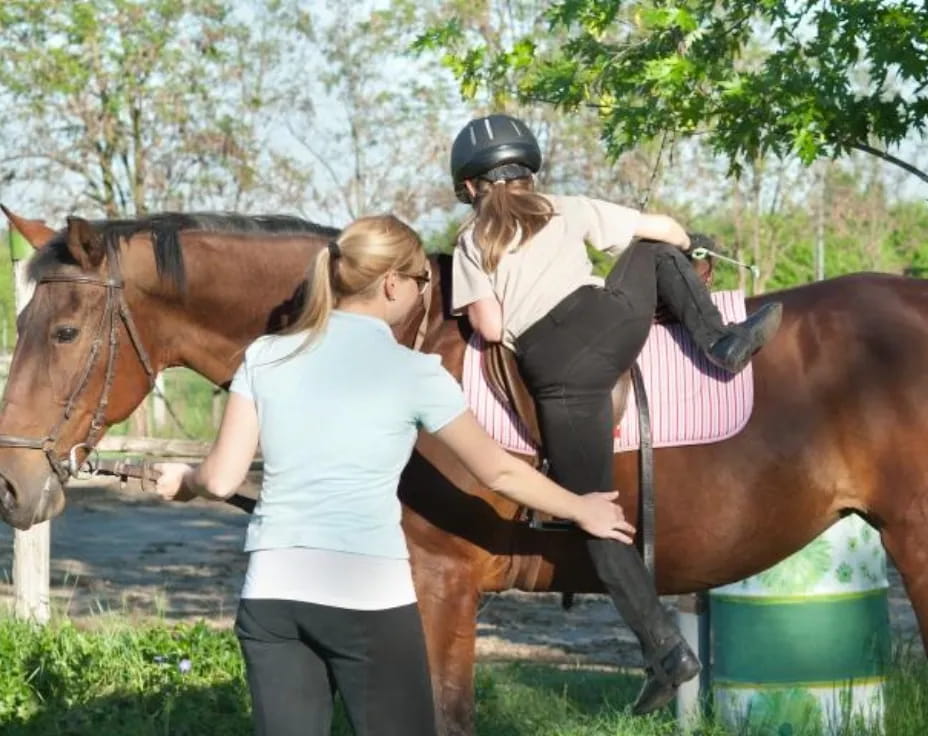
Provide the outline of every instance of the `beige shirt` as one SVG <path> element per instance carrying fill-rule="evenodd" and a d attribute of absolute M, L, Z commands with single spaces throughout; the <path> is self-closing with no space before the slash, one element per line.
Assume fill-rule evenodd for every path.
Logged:
<path fill-rule="evenodd" d="M 515 340 L 569 294 L 584 285 L 603 285 L 603 279 L 593 274 L 585 243 L 616 256 L 628 247 L 637 228 L 640 212 L 620 205 L 580 196 L 545 196 L 553 205 L 555 214 L 543 228 L 519 248 L 511 248 L 501 259 L 495 272 L 489 275 L 482 267 L 482 254 L 473 237 L 473 226 L 460 234 L 453 256 L 452 311 L 457 314 L 464 312 L 470 303 L 495 296 L 502 305 L 502 343 L 515 350 Z"/>

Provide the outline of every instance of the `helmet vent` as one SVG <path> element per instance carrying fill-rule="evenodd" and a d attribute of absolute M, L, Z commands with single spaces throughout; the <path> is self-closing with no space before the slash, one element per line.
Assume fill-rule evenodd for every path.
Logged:
<path fill-rule="evenodd" d="M 484 123 L 487 133 L 489 139 L 492 140 L 494 137 L 492 126 L 488 118 L 484 118 Z"/>
<path fill-rule="evenodd" d="M 476 139 L 476 135 L 473 124 L 469 127 L 469 133 L 472 146 L 476 146 L 477 141 Z"/>

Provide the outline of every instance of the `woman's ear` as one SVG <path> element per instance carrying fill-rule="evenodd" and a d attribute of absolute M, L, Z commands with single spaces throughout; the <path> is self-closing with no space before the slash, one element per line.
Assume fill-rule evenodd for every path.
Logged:
<path fill-rule="evenodd" d="M 474 180 L 470 179 L 465 179 L 463 183 L 469 195 L 472 202 L 476 199 L 477 192 L 477 188 Z"/>
<path fill-rule="evenodd" d="M 397 280 L 397 276 L 396 272 L 391 270 L 384 275 L 383 286 L 385 296 L 388 301 L 396 301 Z"/>

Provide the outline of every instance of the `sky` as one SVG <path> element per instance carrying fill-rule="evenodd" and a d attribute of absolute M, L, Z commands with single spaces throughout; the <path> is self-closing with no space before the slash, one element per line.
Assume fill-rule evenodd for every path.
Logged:
<path fill-rule="evenodd" d="M 0 183 L 0 201 L 27 215 L 60 219 L 74 207 L 74 177 L 65 175 L 53 181 L 41 181 L 29 176 L 29 161 L 24 161 L 14 166 L 15 180 Z M 297 73 L 305 74 L 308 85 L 312 85 L 316 114 L 307 124 L 308 131 L 322 148 L 333 153 L 327 160 L 338 178 L 348 178 L 353 162 L 338 153 L 342 151 L 334 138 L 347 127 L 337 91 L 328 93 L 310 68 Z M 318 25 L 324 28 L 333 23 L 344 24 L 361 17 L 367 10 L 389 6 L 389 0 L 370 0 L 365 3 L 313 3 L 312 11 Z M 724 187 L 691 188 L 677 185 L 672 169 L 664 179 L 662 196 L 693 208 L 716 206 L 724 197 Z M 928 184 L 887 163 L 883 163 L 888 190 L 903 199 L 928 199 Z M 303 146 L 295 140 L 290 125 L 275 123 L 265 132 L 268 138 L 284 148 L 300 166 L 319 167 Z M 384 68 L 395 89 L 404 89 L 416 73 L 415 62 L 395 56 L 384 62 Z M 451 98 L 442 133 L 448 146 L 459 128 L 472 114 L 468 104 Z M 924 168 L 928 168 L 928 145 L 914 137 L 892 152 Z M 425 230 L 443 229 L 450 215 L 460 217 L 467 212 L 463 206 L 452 211 L 432 210 L 421 216 L 415 224 Z M 347 212 L 322 212 L 308 198 L 299 214 L 325 222 L 337 224 L 347 219 Z M 416 173 L 424 181 L 441 183 L 449 177 L 445 165 L 435 165 Z M 246 19 L 253 19 L 258 3 L 242 0 L 239 11 Z M 684 143 L 677 159 L 685 162 L 688 147 Z M 715 165 L 721 180 L 726 165 L 718 160 Z M 323 63 L 316 50 L 316 64 Z M 6 155 L 18 155 L 18 151 L 6 151 Z M 450 72 L 442 72 L 450 83 Z"/>

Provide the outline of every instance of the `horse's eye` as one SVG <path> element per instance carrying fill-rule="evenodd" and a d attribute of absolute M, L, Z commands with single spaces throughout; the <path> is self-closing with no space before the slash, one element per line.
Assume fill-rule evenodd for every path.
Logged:
<path fill-rule="evenodd" d="M 79 329 L 75 327 L 58 327 L 54 333 L 54 339 L 60 343 L 69 343 L 74 341 L 77 337 L 79 333 Z"/>

